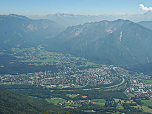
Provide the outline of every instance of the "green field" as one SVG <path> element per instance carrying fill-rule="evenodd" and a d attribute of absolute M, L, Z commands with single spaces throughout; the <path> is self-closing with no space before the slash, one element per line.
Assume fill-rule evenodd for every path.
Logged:
<path fill-rule="evenodd" d="M 152 80 L 142 80 L 144 84 L 152 84 Z"/>
<path fill-rule="evenodd" d="M 120 112 L 116 112 L 113 114 L 120 114 Z"/>
<path fill-rule="evenodd" d="M 83 105 L 79 104 L 71 104 L 71 106 L 76 107 L 81 107 Z"/>
<path fill-rule="evenodd" d="M 14 76 L 25 76 L 27 74 L 19 74 L 17 75 L 11 75 Z"/>
<path fill-rule="evenodd" d="M 69 108 L 74 109 L 74 107 L 68 106 L 64 107 L 65 108 Z"/>
<path fill-rule="evenodd" d="M 131 106 L 133 107 L 140 110 L 144 112 L 152 113 L 152 109 L 151 109 L 146 106 L 136 105 L 138 106 Z"/>
<path fill-rule="evenodd" d="M 62 86 L 58 86 L 57 89 L 62 89 Z"/>
<path fill-rule="evenodd" d="M 66 102 L 64 105 L 65 107 L 70 105 L 70 103 Z"/>
<path fill-rule="evenodd" d="M 131 94 L 128 95 L 131 97 L 135 97 L 135 95 Z"/>
<path fill-rule="evenodd" d="M 63 107 L 64 108 L 71 108 L 80 107 L 83 105 L 76 103 L 74 103 L 71 101 L 66 102 L 66 100 L 61 98 L 55 98 L 53 99 L 45 99 L 47 102 L 52 103 L 55 105 L 59 105 Z M 66 94 L 69 95 L 71 94 Z M 64 101 L 64 102 L 63 103 L 63 101 Z M 60 103 L 61 103 L 61 104 L 60 105 Z"/>
<path fill-rule="evenodd" d="M 117 99 L 114 99 L 116 103 L 117 102 L 120 100 L 122 102 L 120 103 L 125 103 L 125 100 Z M 128 100 L 130 101 L 126 101 L 126 103 L 135 103 L 135 102 Z"/>
<path fill-rule="evenodd" d="M 24 60 L 20 62 L 37 62 L 42 63 L 51 62 L 55 62 L 56 60 L 52 58 L 48 58 L 44 60 L 42 60 L 38 58 L 36 59 L 28 60 Z"/>
<path fill-rule="evenodd" d="M 152 113 L 152 109 L 151 109 L 146 106 L 142 106 L 143 111 L 146 112 Z"/>
<path fill-rule="evenodd" d="M 106 101 L 107 100 L 101 99 L 94 99 L 89 101 L 92 103 L 94 102 L 95 104 L 102 105 L 102 106 L 105 105 Z"/>
<path fill-rule="evenodd" d="M 152 100 L 142 100 L 142 102 L 148 106 L 152 106 Z"/>
<path fill-rule="evenodd" d="M 66 94 L 66 96 L 73 98 L 77 97 L 79 94 Z"/>
<path fill-rule="evenodd" d="M 93 112 L 97 112 L 93 110 L 84 110 L 84 112 L 91 112 L 89 113 Z"/>
<path fill-rule="evenodd" d="M 46 52 L 45 51 L 41 51 L 38 55 L 40 57 L 45 56 L 46 58 Z"/>
<path fill-rule="evenodd" d="M 45 51 L 43 48 L 42 50 L 40 45 L 38 48 L 33 48 L 35 47 L 29 48 L 22 48 L 24 49 L 16 48 L 12 48 L 12 51 L 16 54 L 20 54 L 24 56 L 16 56 L 15 57 L 22 60 L 19 61 L 22 62 L 31 63 L 31 65 L 39 66 L 43 66 L 45 64 L 43 63 L 56 62 L 60 63 L 61 57 L 60 59 L 60 55 L 65 56 L 62 53 L 52 52 Z M 78 65 L 74 64 L 73 65 L 73 66 L 78 67 L 85 67 L 92 66 L 96 67 L 99 65 L 92 62 L 88 62 L 87 59 L 79 57 L 76 57 L 72 55 L 68 54 L 70 58 L 74 59 L 74 60 L 79 62 L 83 64 Z M 25 56 L 27 56 L 27 55 L 31 57 L 32 58 L 26 58 Z"/>
<path fill-rule="evenodd" d="M 73 88 L 81 88 L 85 86 L 73 86 L 75 87 L 70 87 Z"/>
<path fill-rule="evenodd" d="M 14 51 L 14 53 L 24 52 L 25 51 L 29 53 L 36 54 L 37 54 L 37 58 L 34 58 L 30 60 L 23 60 L 20 62 L 32 62 L 39 63 L 54 62 L 58 60 L 59 59 L 49 58 L 48 59 L 48 55 L 57 55 L 57 53 L 53 52 L 49 52 L 42 50 L 39 52 L 40 51 L 36 52 L 36 50 L 33 46 L 32 48 L 23 48 L 22 50 L 18 48 L 12 48 L 12 51 Z M 15 56 L 16 58 L 20 58 L 21 59 L 25 57 L 21 56 Z M 36 66 L 39 66 L 39 64 L 36 64 Z"/>
<path fill-rule="evenodd" d="M 122 106 L 118 106 L 117 109 L 124 109 L 124 107 Z"/>
<path fill-rule="evenodd" d="M 88 62 L 87 61 L 86 66 L 91 66 L 96 64 L 92 62 Z"/>
<path fill-rule="evenodd" d="M 71 57 L 72 58 L 76 60 L 78 60 L 81 58 L 77 57 L 73 57 L 75 56 Z"/>
<path fill-rule="evenodd" d="M 98 64 L 96 64 L 92 62 L 83 62 L 83 65 L 80 65 L 80 67 L 85 67 L 97 65 Z"/>
<path fill-rule="evenodd" d="M 67 101 L 65 99 L 59 98 L 54 98 L 54 100 L 49 99 L 45 99 L 47 102 L 52 103 L 55 105 L 58 105 L 59 102 Z"/>

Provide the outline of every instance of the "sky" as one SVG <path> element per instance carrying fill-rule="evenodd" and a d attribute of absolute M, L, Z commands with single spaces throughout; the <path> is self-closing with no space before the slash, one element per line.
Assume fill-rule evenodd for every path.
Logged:
<path fill-rule="evenodd" d="M 76 14 L 85 15 L 92 15 L 111 14 L 142 14 L 146 12 L 147 11 L 152 11 L 152 0 L 0 0 L 0 15 L 9 14 L 29 15 L 41 15 L 54 14 L 59 12 L 62 13 L 73 14 L 78 15 Z"/>

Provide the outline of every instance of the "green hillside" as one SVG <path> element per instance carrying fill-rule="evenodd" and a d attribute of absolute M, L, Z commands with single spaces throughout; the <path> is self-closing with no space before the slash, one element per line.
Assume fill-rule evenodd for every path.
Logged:
<path fill-rule="evenodd" d="M 52 104 L 49 103 L 43 100 L 36 98 L 29 97 L 24 95 L 18 94 L 14 92 L 7 90 L 4 89 L 0 87 L 0 114 L 38 114 L 47 113 L 45 112 L 50 113 L 54 113 L 58 112 L 62 113 L 62 110 Z"/>
<path fill-rule="evenodd" d="M 151 47 L 152 39 L 152 31 L 136 23 L 134 23 L 128 20 L 124 20 L 118 19 L 120 20 L 112 21 L 102 21 L 98 22 L 86 23 L 83 25 L 81 25 L 69 27 L 64 31 L 55 37 L 51 39 L 46 39 L 48 40 L 44 42 L 48 44 L 47 50 L 65 53 L 69 53 L 75 56 L 78 56 L 83 57 L 92 61 L 98 63 L 113 65 L 132 65 L 138 63 L 147 63 L 148 61 L 152 61 Z"/>

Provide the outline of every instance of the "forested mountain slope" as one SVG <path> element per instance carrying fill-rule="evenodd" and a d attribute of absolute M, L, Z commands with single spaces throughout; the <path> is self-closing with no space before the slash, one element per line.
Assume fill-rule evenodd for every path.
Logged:
<path fill-rule="evenodd" d="M 70 53 L 76 56 L 82 56 L 86 58 L 90 59 L 99 63 L 109 64 L 120 65 L 129 65 L 139 63 L 145 63 L 151 61 L 152 55 L 151 51 L 152 45 L 151 46 L 152 40 L 152 31 L 140 25 L 127 20 L 119 20 L 121 19 L 114 21 L 104 21 L 91 23 L 87 23 L 83 25 L 81 25 L 69 27 L 64 31 L 62 33 L 51 39 L 47 39 L 48 45 L 48 50 L 55 51 L 60 51 L 66 53 Z"/>

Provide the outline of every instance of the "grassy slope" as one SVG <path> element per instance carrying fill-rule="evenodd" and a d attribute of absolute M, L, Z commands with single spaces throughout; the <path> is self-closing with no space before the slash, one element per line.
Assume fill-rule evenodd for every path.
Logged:
<path fill-rule="evenodd" d="M 4 88 L 0 88 L 0 113 L 4 114 L 8 113 L 15 114 L 39 114 L 39 113 L 41 114 L 46 112 L 50 113 L 55 112 L 62 112 L 62 110 L 55 106 L 53 106 L 53 105 L 49 103 L 44 100 L 39 99 L 25 96 L 26 95 L 21 95 L 11 91 L 3 89 Z"/>

